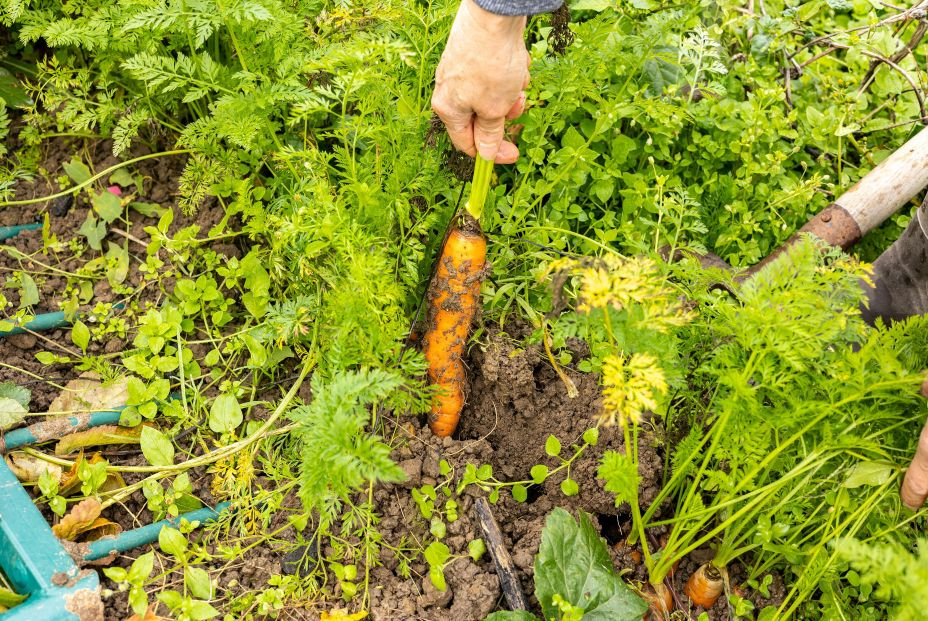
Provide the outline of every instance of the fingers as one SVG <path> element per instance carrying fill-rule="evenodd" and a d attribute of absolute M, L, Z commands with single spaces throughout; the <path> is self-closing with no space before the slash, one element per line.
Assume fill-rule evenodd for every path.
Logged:
<path fill-rule="evenodd" d="M 432 99 L 432 108 L 442 121 L 455 148 L 473 157 L 477 154 L 474 139 L 474 127 L 473 116 L 471 112 L 458 110 L 446 104 L 437 91 Z"/>
<path fill-rule="evenodd" d="M 519 95 L 516 101 L 510 109 L 505 118 L 508 120 L 514 119 L 520 116 L 524 112 L 526 99 L 526 95 L 524 91 Z"/>
<path fill-rule="evenodd" d="M 481 116 L 477 116 L 474 122 L 473 139 L 476 146 L 477 150 L 481 157 L 488 160 L 495 161 L 503 140 L 505 125 L 505 116 L 495 116 L 491 117 Z"/>
<path fill-rule="evenodd" d="M 922 506 L 928 496 L 928 423 L 920 433 L 917 451 L 904 477 L 901 492 L 901 497 L 904 504 L 914 510 Z"/>

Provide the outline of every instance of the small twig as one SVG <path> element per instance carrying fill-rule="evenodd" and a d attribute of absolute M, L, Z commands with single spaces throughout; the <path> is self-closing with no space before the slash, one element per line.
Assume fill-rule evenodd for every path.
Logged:
<path fill-rule="evenodd" d="M 503 542 L 500 530 L 486 498 L 478 498 L 475 503 L 474 510 L 479 523 L 486 539 L 487 547 L 494 562 L 499 579 L 501 589 L 506 598 L 510 610 L 528 610 L 528 602 L 522 590 L 520 581 L 515 573 L 515 568 L 510 555 Z"/>
<path fill-rule="evenodd" d="M 906 70 L 890 59 L 863 49 L 862 54 L 871 58 L 877 59 L 891 67 L 903 76 L 912 88 L 917 99 L 920 111 L 920 117 L 923 122 L 928 121 L 928 116 L 926 112 L 923 95 L 914 80 Z"/>
<path fill-rule="evenodd" d="M 919 21 L 917 28 L 906 44 L 900 49 L 895 52 L 890 58 L 891 62 L 899 63 L 917 47 L 928 30 L 928 22 L 923 21 Z M 883 59 L 872 59 L 867 71 L 858 89 L 858 93 L 862 93 L 869 88 L 877 70 Z"/>
<path fill-rule="evenodd" d="M 110 231 L 111 232 L 121 236 L 147 249 L 148 245 L 147 243 L 125 231 L 115 228 L 111 228 Z"/>

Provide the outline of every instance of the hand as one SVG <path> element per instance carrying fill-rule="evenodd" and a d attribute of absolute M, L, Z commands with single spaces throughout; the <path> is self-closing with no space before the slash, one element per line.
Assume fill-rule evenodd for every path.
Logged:
<path fill-rule="evenodd" d="M 496 15 L 486 11 L 470 0 L 462 0 L 436 72 L 436 84 L 431 106 L 444 123 L 455 148 L 473 157 L 479 152 L 483 158 L 505 164 L 515 162 L 519 155 L 516 145 L 503 139 L 505 119 L 514 119 L 522 113 L 529 76 L 529 57 L 523 37 L 527 18 Z"/>
<path fill-rule="evenodd" d="M 905 475 L 901 490 L 901 497 L 904 504 L 914 510 L 922 506 L 928 496 L 928 421 L 920 433 L 920 435 L 916 453 Z M 922 395 L 928 398 L 928 379 L 926 379 L 921 388 Z"/>

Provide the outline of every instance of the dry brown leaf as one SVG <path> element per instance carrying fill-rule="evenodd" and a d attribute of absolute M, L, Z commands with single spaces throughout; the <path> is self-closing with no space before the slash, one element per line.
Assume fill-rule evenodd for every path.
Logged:
<path fill-rule="evenodd" d="M 65 455 L 80 449 L 93 446 L 139 443 L 142 425 L 131 427 L 121 427 L 114 425 L 105 425 L 66 435 L 60 439 L 55 448 L 55 454 L 60 455 Z"/>
<path fill-rule="evenodd" d="M 63 471 L 61 467 L 55 464 L 50 463 L 20 451 L 15 451 L 6 455 L 5 459 L 7 464 L 10 469 L 21 482 L 25 484 L 34 484 L 38 483 L 40 476 L 46 471 L 55 477 L 60 481 Z"/>
<path fill-rule="evenodd" d="M 122 527 L 118 524 L 101 517 L 93 521 L 82 533 L 82 540 L 87 542 L 96 540 L 105 537 L 119 535 L 122 531 Z"/>
<path fill-rule="evenodd" d="M 51 528 L 56 537 L 66 540 L 73 541 L 83 532 L 92 526 L 97 518 L 99 517 L 102 509 L 100 502 L 95 499 L 88 498 L 75 505 L 68 514 L 64 516 L 60 522 Z"/>
<path fill-rule="evenodd" d="M 125 405 L 128 399 L 127 379 L 121 378 L 104 386 L 95 374 L 87 373 L 76 379 L 69 381 L 59 395 L 53 400 L 48 409 L 48 414 L 53 417 L 65 415 L 70 412 L 106 411 Z"/>

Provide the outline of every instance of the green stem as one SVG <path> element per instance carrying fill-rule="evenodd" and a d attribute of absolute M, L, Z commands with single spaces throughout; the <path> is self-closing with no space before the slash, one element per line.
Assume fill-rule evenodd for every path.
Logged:
<path fill-rule="evenodd" d="M 125 167 L 138 162 L 163 156 L 177 155 L 191 153 L 190 149 L 180 149 L 178 150 L 166 151 L 144 155 L 122 162 L 104 170 L 83 182 L 65 190 L 49 196 L 13 201 L 0 202 L 0 207 L 34 204 L 45 202 L 67 195 L 75 193 L 83 188 L 121 168 Z"/>
<path fill-rule="evenodd" d="M 476 159 L 472 183 L 469 197 L 465 208 L 470 215 L 476 220 L 480 220 L 482 215 L 491 179 L 493 168 L 493 162 L 489 160 L 484 159 L 478 155 Z"/>

